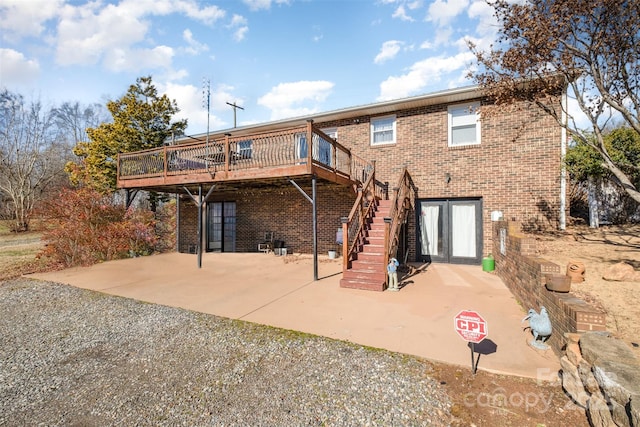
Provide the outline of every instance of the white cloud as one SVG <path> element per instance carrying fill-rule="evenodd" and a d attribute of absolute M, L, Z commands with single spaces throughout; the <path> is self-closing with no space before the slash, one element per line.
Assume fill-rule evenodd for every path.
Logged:
<path fill-rule="evenodd" d="M 193 38 L 193 33 L 188 29 L 183 30 L 183 39 L 187 42 L 188 46 L 184 49 L 188 54 L 195 55 L 209 50 L 207 45 L 199 42 Z"/>
<path fill-rule="evenodd" d="M 128 50 L 128 47 L 142 41 L 148 30 L 148 23 L 141 20 L 137 16 L 118 6 L 110 5 L 100 10 L 98 3 L 89 3 L 79 7 L 66 6 L 61 13 L 61 18 L 58 28 L 58 45 L 56 53 L 57 62 L 62 65 L 78 65 L 97 64 L 107 52 L 113 57 L 122 56 L 113 51 Z"/>
<path fill-rule="evenodd" d="M 88 65 L 102 63 L 110 70 L 137 70 L 143 66 L 170 67 L 174 52 L 172 48 L 165 46 L 142 46 L 142 43 L 148 43 L 147 36 L 151 25 L 150 18 L 158 15 L 182 14 L 192 19 L 208 24 L 212 24 L 225 16 L 225 12 L 216 6 L 201 7 L 193 0 L 124 0 L 117 4 L 109 4 L 105 6 L 100 2 L 91 2 L 76 6 L 68 4 L 61 8 L 56 53 L 56 61 L 62 65 Z M 183 36 L 190 45 L 189 52 L 193 53 L 208 49 L 204 45 L 196 42 L 189 31 Z M 136 55 L 142 55 L 142 66 Z"/>
<path fill-rule="evenodd" d="M 138 71 L 146 69 L 154 69 L 158 68 L 170 70 L 175 50 L 167 46 L 158 46 L 150 49 L 142 49 L 116 48 L 109 50 L 105 56 L 105 64 L 107 68 L 115 72 L 126 71 Z"/>
<path fill-rule="evenodd" d="M 65 0 L 3 0 L 0 4 L 0 30 L 2 30 L 3 38 L 10 40 L 18 40 L 23 37 L 36 37 L 42 34 L 45 29 L 45 22 L 56 17 Z"/>
<path fill-rule="evenodd" d="M 271 89 L 271 91 L 257 100 L 258 105 L 261 105 L 271 110 L 271 119 L 273 120 L 310 114 L 317 112 L 319 108 L 319 104 L 326 100 L 334 87 L 334 83 L 327 81 L 301 81 L 297 82 L 283 83 Z M 304 103 L 304 107 L 299 105 Z"/>
<path fill-rule="evenodd" d="M 249 29 L 247 25 L 247 19 L 240 15 L 234 14 L 228 28 L 234 30 L 233 35 L 234 40 L 238 41 L 242 41 L 245 37 Z"/>
<path fill-rule="evenodd" d="M 412 17 L 407 15 L 405 10 L 404 5 L 400 5 L 394 12 L 392 15 L 393 18 L 397 18 L 403 21 L 413 22 L 414 20 Z"/>
<path fill-rule="evenodd" d="M 483 48 L 488 49 L 491 44 L 495 41 L 499 26 L 496 18 L 494 15 L 494 9 L 483 0 L 477 0 L 472 2 L 468 11 L 468 16 L 479 21 L 475 32 L 475 43 Z"/>
<path fill-rule="evenodd" d="M 324 38 L 321 26 L 315 25 L 312 27 L 314 33 L 317 34 L 312 37 L 312 41 L 317 42 L 318 42 Z"/>
<path fill-rule="evenodd" d="M 177 12 L 182 12 L 188 17 L 195 20 L 200 21 L 208 25 L 212 25 L 217 21 L 223 18 L 226 14 L 226 12 L 214 5 L 208 6 L 200 9 L 195 1 L 178 1 L 174 10 Z M 155 0 L 149 0 L 153 6 L 158 2 Z M 139 0 L 131 0 L 135 2 Z"/>
<path fill-rule="evenodd" d="M 28 59 L 20 52 L 10 49 L 6 49 L 0 48 L 0 60 L 2 75 L 1 73 L 0 84 L 4 86 L 28 84 L 34 81 L 40 75 L 40 67 L 38 61 L 34 60 Z"/>
<path fill-rule="evenodd" d="M 406 97 L 422 92 L 429 86 L 439 82 L 442 77 L 458 70 L 465 70 L 466 68 L 473 59 L 473 55 L 469 52 L 461 52 L 454 56 L 445 57 L 443 56 L 428 58 L 412 65 L 406 74 L 399 76 L 392 76 L 388 78 L 380 84 L 380 95 L 377 99 L 381 101 Z"/>
<path fill-rule="evenodd" d="M 176 13 L 184 15 L 194 20 L 210 25 L 221 19 L 226 15 L 225 11 L 214 5 L 203 7 L 201 8 L 195 0 L 122 0 L 117 7 L 127 11 L 131 15 L 140 17 L 150 15 L 156 15 L 161 16 Z"/>
<path fill-rule="evenodd" d="M 433 43 L 427 40 L 422 43 L 421 44 L 419 48 L 422 49 L 433 49 L 434 46 Z"/>
<path fill-rule="evenodd" d="M 289 4 L 289 0 L 276 0 L 272 2 L 272 0 L 242 0 L 248 6 L 251 11 L 257 11 L 262 9 L 267 10 L 271 8 L 272 3 L 281 4 Z"/>
<path fill-rule="evenodd" d="M 383 43 L 380 51 L 374 59 L 374 63 L 379 64 L 383 63 L 394 58 L 398 53 L 401 49 L 403 45 L 403 42 L 395 40 L 391 40 Z"/>
<path fill-rule="evenodd" d="M 428 12 L 427 21 L 435 21 L 441 26 L 449 24 L 451 20 L 469 8 L 469 0 L 435 0 L 429 7 Z"/>

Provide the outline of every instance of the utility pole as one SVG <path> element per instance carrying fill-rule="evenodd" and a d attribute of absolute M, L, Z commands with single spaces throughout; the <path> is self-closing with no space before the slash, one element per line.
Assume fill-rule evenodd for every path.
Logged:
<path fill-rule="evenodd" d="M 244 110 L 244 108 L 240 106 L 236 105 L 235 101 L 234 103 L 225 102 L 227 103 L 225 104 L 232 106 L 234 111 L 234 129 L 236 126 L 236 111 L 238 108 L 242 110 Z"/>

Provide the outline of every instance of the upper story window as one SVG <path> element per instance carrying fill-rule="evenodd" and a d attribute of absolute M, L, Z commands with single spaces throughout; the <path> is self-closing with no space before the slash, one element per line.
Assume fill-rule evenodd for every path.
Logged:
<path fill-rule="evenodd" d="M 327 128 L 321 129 L 323 133 L 324 133 L 328 136 L 336 140 L 337 140 L 337 128 L 335 127 L 331 128 Z"/>
<path fill-rule="evenodd" d="M 396 144 L 396 116 L 385 116 L 387 117 L 373 118 L 371 120 L 371 146 L 390 144 Z"/>
<path fill-rule="evenodd" d="M 252 156 L 252 149 L 253 141 L 251 140 L 246 140 L 242 141 L 238 141 L 238 154 L 240 159 L 250 159 Z"/>
<path fill-rule="evenodd" d="M 480 144 L 481 140 L 479 111 L 480 105 L 479 101 L 472 103 L 449 106 L 448 111 L 448 145 L 452 147 L 468 145 Z"/>

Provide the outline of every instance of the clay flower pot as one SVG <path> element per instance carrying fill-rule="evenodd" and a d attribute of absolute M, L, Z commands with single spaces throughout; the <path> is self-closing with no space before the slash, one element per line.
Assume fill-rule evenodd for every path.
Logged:
<path fill-rule="evenodd" d="M 565 293 L 570 291 L 571 285 L 571 277 L 566 275 L 560 274 L 545 274 L 546 283 L 545 285 L 548 290 L 556 292 L 561 292 Z"/>

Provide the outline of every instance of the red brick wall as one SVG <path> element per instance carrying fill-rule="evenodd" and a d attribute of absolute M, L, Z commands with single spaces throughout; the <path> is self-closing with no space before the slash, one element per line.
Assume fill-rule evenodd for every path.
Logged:
<path fill-rule="evenodd" d="M 185 196 L 181 196 L 179 201 L 178 220 L 177 241 L 178 251 L 182 253 L 196 253 L 197 247 L 197 234 L 198 230 L 197 223 L 197 210 L 196 206 L 191 199 Z"/>
<path fill-rule="evenodd" d="M 258 190 L 242 190 L 232 193 L 212 194 L 208 200 L 212 202 L 236 202 L 236 252 L 257 252 L 257 244 L 263 239 L 265 231 L 274 231 L 274 239 L 284 241 L 289 253 L 313 253 L 313 236 L 312 205 L 295 187 L 291 186 Z M 348 216 L 356 196 L 351 188 L 318 182 L 317 188 L 318 252 L 325 253 L 331 249 L 337 249 L 335 241 L 337 229 L 341 227 L 340 216 Z M 195 244 L 197 240 L 197 211 L 194 204 L 188 199 L 182 199 L 180 214 L 180 242 L 179 247 L 181 252 L 188 252 L 189 245 Z M 312 193 L 310 182 L 305 185 L 301 182 L 297 182 L 310 197 Z"/>
<path fill-rule="evenodd" d="M 606 314 L 580 299 L 570 292 L 566 293 L 553 292 L 546 289 L 546 280 L 545 275 L 550 273 L 561 274 L 566 274 L 566 266 L 560 266 L 552 262 L 535 256 L 536 249 L 535 240 L 519 234 L 520 224 L 512 222 L 498 221 L 493 223 L 492 231 L 493 235 L 493 255 L 495 259 L 495 272 L 504 282 L 522 306 L 525 312 L 532 308 L 539 312 L 541 306 L 545 306 L 551 319 L 554 331 L 548 342 L 559 356 L 565 343 L 564 333 L 569 333 L 606 330 Z M 503 236 L 503 245 L 501 245 L 501 232 Z"/>
<path fill-rule="evenodd" d="M 458 148 L 448 148 L 448 125 L 447 104 L 401 111 L 396 114 L 397 143 L 391 146 L 370 147 L 370 115 L 337 122 L 315 123 L 320 128 L 337 127 L 338 141 L 349 148 L 356 154 L 368 160 L 376 160 L 376 177 L 381 181 L 387 181 L 394 187 L 402 170 L 406 166 L 418 189 L 417 198 L 483 198 L 483 230 L 484 254 L 490 253 L 492 246 L 490 212 L 496 210 L 502 211 L 506 219 L 516 219 L 528 228 L 557 227 L 560 192 L 561 151 L 561 130 L 550 117 L 536 110 L 525 110 L 481 119 L 481 145 Z M 415 258 L 415 240 L 411 247 L 410 260 Z M 451 182 L 445 183 L 445 173 L 450 173 Z"/>

